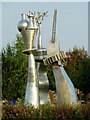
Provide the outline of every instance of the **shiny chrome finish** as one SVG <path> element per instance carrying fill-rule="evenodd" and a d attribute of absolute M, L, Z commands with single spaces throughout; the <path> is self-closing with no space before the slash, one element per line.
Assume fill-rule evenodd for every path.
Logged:
<path fill-rule="evenodd" d="M 38 12 L 38 14 L 36 18 L 36 20 L 38 24 L 39 28 L 39 32 L 38 43 L 38 49 L 42 49 L 42 44 L 41 31 L 41 24 L 44 18 L 44 16 L 48 13 L 46 12 L 42 13 Z"/>
<path fill-rule="evenodd" d="M 21 32 L 22 35 L 27 48 L 28 49 L 32 49 L 34 45 L 34 43 L 37 33 L 38 29 L 36 29 L 32 28 L 34 29 L 24 30 Z"/>
<path fill-rule="evenodd" d="M 38 50 L 34 52 L 34 57 L 36 62 L 43 62 L 43 58 L 44 60 L 47 56 L 47 49 L 43 48 L 41 49 L 36 49 Z"/>
<path fill-rule="evenodd" d="M 60 52 L 59 52 L 55 54 L 51 54 L 51 56 L 43 59 L 44 64 L 47 65 L 51 65 L 52 63 L 56 63 L 57 62 L 58 64 L 58 61 L 62 61 L 61 62 L 64 66 L 66 64 L 65 60 L 67 57 L 64 51 Z"/>
<path fill-rule="evenodd" d="M 34 16 L 32 12 L 33 11 L 29 11 L 29 15 L 28 16 L 29 20 L 28 29 L 33 29 L 34 28 L 33 21 Z"/>
<path fill-rule="evenodd" d="M 38 45 L 37 48 L 38 48 L 36 52 L 35 53 L 35 60 L 39 63 L 37 65 L 37 69 L 39 84 L 39 90 L 40 100 L 40 104 L 44 104 L 50 102 L 49 95 L 49 82 L 47 77 L 46 68 L 44 64 L 43 65 L 43 60 L 46 56 L 47 54 L 47 50 L 42 48 L 42 43 L 41 28 L 41 24 L 43 20 L 43 18 L 45 15 L 45 13 L 41 14 L 39 12 L 39 16 L 37 16 L 41 18 L 42 19 L 38 19 L 39 31 L 38 41 Z"/>
<path fill-rule="evenodd" d="M 77 97 L 73 84 L 68 76 L 65 71 L 63 67 L 62 66 L 58 66 L 57 64 L 55 65 L 53 65 L 53 71 L 55 78 L 56 84 L 57 98 L 57 104 L 60 105 L 67 104 L 74 105 L 72 104 L 77 104 L 77 100 L 78 102 Z"/>
<path fill-rule="evenodd" d="M 45 67 L 43 63 L 43 58 L 45 58 L 47 54 L 47 50 L 42 48 L 41 31 L 41 24 L 43 20 L 43 19 L 47 12 L 46 13 L 42 13 L 42 14 L 38 12 L 37 16 L 35 12 L 34 13 L 33 15 L 32 11 L 29 11 L 29 15 L 27 15 L 28 19 L 29 17 L 29 22 L 27 22 L 25 16 L 26 18 L 26 15 L 24 14 L 22 14 L 22 19 L 19 23 L 18 25 L 18 29 L 21 33 L 24 40 L 25 44 L 27 48 L 27 49 L 23 51 L 23 53 L 28 55 L 29 56 L 28 71 L 28 78 L 26 90 L 25 99 L 25 104 L 29 103 L 29 105 L 31 104 L 35 106 L 35 107 L 39 106 L 40 102 L 42 104 L 47 102 L 48 100 L 49 102 L 49 96 L 48 91 L 49 87 L 49 83 L 47 78 L 46 71 Z M 38 28 L 36 22 L 37 21 L 39 27 L 39 31 L 38 46 L 38 50 L 35 48 L 33 48 L 35 39 L 36 39 L 37 34 L 38 30 Z M 38 63 L 38 77 L 39 81 L 37 80 L 37 76 L 35 67 L 35 59 L 39 60 L 39 62 L 40 62 L 42 63 Z M 36 57 L 34 60 L 34 56 L 35 55 Z M 40 92 L 39 94 L 39 90 L 40 88 Z M 40 97 L 39 99 L 39 95 L 40 93 Z"/>
<path fill-rule="evenodd" d="M 52 35 L 52 43 L 55 43 L 56 29 L 56 22 L 57 14 L 57 10 L 54 10 L 53 22 Z"/>
<path fill-rule="evenodd" d="M 43 61 L 42 63 L 38 63 L 37 69 L 39 84 L 39 90 L 40 100 L 40 104 L 50 103 L 48 102 L 50 102 L 49 93 L 48 94 L 49 90 L 49 82 L 47 77 L 46 68 L 44 64 L 43 65 Z"/>
<path fill-rule="evenodd" d="M 25 54 L 30 55 L 30 54 L 32 50 L 32 53 L 36 52 L 37 49 L 35 48 L 31 48 L 33 49 L 27 49 L 23 51 L 21 51 Z"/>
<path fill-rule="evenodd" d="M 32 53 L 29 55 L 29 59 L 28 72 L 28 78 L 26 90 L 25 99 L 25 104 L 29 103 L 29 106 L 31 104 L 35 106 L 36 107 L 40 106 L 39 105 L 39 93 L 38 82 L 35 68 L 35 64 L 34 55 Z"/>
<path fill-rule="evenodd" d="M 39 24 L 39 32 L 38 45 L 38 49 L 42 49 L 42 44 L 41 31 L 41 24 Z"/>
<path fill-rule="evenodd" d="M 37 108 L 38 106 L 39 108 L 39 98 L 38 94 L 39 96 L 39 91 L 38 86 L 37 88 L 34 82 L 27 82 L 26 92 L 25 97 L 25 105 L 35 105 L 33 106 Z"/>
<path fill-rule="evenodd" d="M 38 86 L 39 84 L 37 78 L 37 76 L 35 66 L 35 61 L 34 57 L 33 52 L 37 50 L 35 49 L 33 49 L 35 38 L 36 40 L 36 37 L 38 29 L 36 25 L 34 25 L 35 23 L 34 16 L 30 10 L 30 12 L 28 18 L 29 18 L 29 22 L 26 28 L 24 27 L 20 27 L 18 28 L 22 28 L 21 33 L 23 37 L 25 44 L 27 48 L 27 50 L 24 50 L 23 53 L 28 54 L 29 59 L 28 66 L 28 78 L 26 90 L 25 99 L 25 105 L 28 103 L 30 106 L 31 104 L 34 105 L 36 107 L 40 106 L 39 105 L 39 86 Z"/>
<path fill-rule="evenodd" d="M 36 13 L 32 13 L 32 11 L 29 12 L 29 15 L 27 15 L 29 19 L 29 23 L 26 19 L 26 15 L 24 14 L 22 14 L 22 19 L 19 23 L 18 25 L 18 29 L 21 33 L 22 35 L 27 48 L 27 49 L 23 51 L 23 53 L 28 55 L 29 59 L 28 66 L 28 78 L 26 90 L 25 99 L 25 104 L 29 103 L 29 105 L 33 105 L 38 108 L 39 104 L 44 104 L 48 102 L 50 102 L 48 90 L 49 90 L 49 83 L 46 72 L 46 68 L 45 65 L 52 65 L 56 83 L 57 97 L 57 105 L 61 105 L 65 103 L 66 104 L 70 104 L 77 103 L 77 97 L 74 88 L 73 84 L 62 66 L 63 65 L 65 65 L 62 63 L 65 63 L 64 58 L 66 58 L 66 54 L 64 52 L 60 52 L 59 42 L 55 39 L 56 31 L 56 22 L 57 10 L 55 10 L 54 13 L 53 27 L 52 34 L 52 39 L 50 40 L 48 45 L 49 45 L 47 50 L 42 48 L 41 28 L 41 24 L 43 20 L 43 19 L 47 12 L 46 13 L 42 13 L 38 12 L 37 16 Z M 36 50 L 36 48 L 33 48 L 36 37 L 37 36 L 38 28 L 36 24 L 37 21 L 39 28 L 38 46 Z M 35 65 L 35 59 L 38 62 L 37 67 L 37 71 L 38 75 L 37 77 Z M 46 57 L 47 55 L 47 59 Z"/>
<path fill-rule="evenodd" d="M 73 84 L 68 76 L 65 71 L 63 67 L 62 68 L 62 64 L 65 65 L 62 63 L 65 63 L 64 58 L 66 58 L 66 55 L 64 53 L 60 52 L 60 47 L 58 46 L 58 42 L 55 38 L 56 30 L 56 22 L 54 23 L 55 20 L 53 20 L 53 25 L 52 38 L 48 45 L 47 54 L 47 58 L 43 60 L 45 65 L 52 65 L 53 67 L 53 71 L 55 78 L 56 84 L 57 100 L 57 105 L 70 104 L 77 104 L 77 97 Z M 54 10 L 54 17 L 55 15 L 54 19 L 56 19 L 55 12 Z M 54 33 L 54 29 L 55 27 L 55 31 Z"/>
<path fill-rule="evenodd" d="M 21 14 L 22 18 L 22 19 L 18 24 L 18 29 L 20 33 L 21 31 L 27 29 L 28 23 L 28 21 L 26 19 L 26 14 Z"/>
<path fill-rule="evenodd" d="M 34 41 L 35 41 L 38 29 L 36 25 L 34 26 L 34 24 L 37 24 L 35 23 L 34 17 L 31 11 L 29 12 L 29 16 L 28 17 L 29 17 L 29 24 L 28 24 L 28 27 L 27 30 L 23 30 L 23 31 L 21 31 L 21 34 L 22 34 L 24 41 L 25 42 L 27 49 L 32 49 L 34 47 Z M 34 23 L 34 24 L 33 24 Z"/>

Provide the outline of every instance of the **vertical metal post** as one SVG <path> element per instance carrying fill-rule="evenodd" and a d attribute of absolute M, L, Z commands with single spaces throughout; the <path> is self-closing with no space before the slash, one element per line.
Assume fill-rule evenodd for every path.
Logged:
<path fill-rule="evenodd" d="M 38 49 L 42 49 L 42 42 L 41 29 L 41 24 L 39 24 L 39 32 L 38 45 Z"/>
<path fill-rule="evenodd" d="M 40 106 L 39 105 L 39 90 L 37 77 L 36 72 L 35 65 L 35 61 L 33 53 L 36 49 L 33 48 L 34 42 L 35 41 L 38 29 L 36 25 L 36 24 L 33 13 L 31 12 L 33 11 L 30 11 L 28 16 L 29 20 L 29 22 L 25 19 L 25 15 L 24 14 L 24 19 L 21 20 L 18 25 L 18 29 L 21 33 L 27 48 L 27 49 L 22 52 L 28 55 L 28 78 L 26 90 L 25 99 L 25 104 L 29 103 L 27 104 L 32 105 L 30 104 L 34 105 L 36 107 Z"/>
<path fill-rule="evenodd" d="M 40 106 L 39 105 L 39 95 L 38 82 L 35 68 L 35 62 L 33 53 L 32 52 L 29 56 L 28 69 L 28 78 L 26 90 L 25 101 L 26 99 L 25 103 L 28 103 L 34 105 L 36 107 Z"/>

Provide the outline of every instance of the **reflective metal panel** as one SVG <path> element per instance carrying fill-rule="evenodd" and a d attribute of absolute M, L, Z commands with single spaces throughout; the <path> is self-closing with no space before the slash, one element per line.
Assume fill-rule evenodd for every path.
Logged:
<path fill-rule="evenodd" d="M 26 90 L 25 101 L 25 103 L 29 102 L 28 103 L 33 105 L 37 107 L 38 105 L 39 107 L 39 92 L 38 83 L 37 76 L 36 72 L 35 65 L 34 55 L 32 54 L 30 54 L 29 57 L 28 71 L 28 78 Z"/>
<path fill-rule="evenodd" d="M 18 27 L 17 25 L 19 31 L 21 32 L 23 30 L 27 29 L 28 23 L 28 21 L 26 19 L 26 14 L 21 14 L 22 16 L 22 20 L 18 23 Z"/>
<path fill-rule="evenodd" d="M 39 24 L 39 32 L 38 45 L 38 49 L 42 49 L 42 42 L 41 29 L 41 24 Z"/>
<path fill-rule="evenodd" d="M 34 105 L 36 107 L 40 106 L 39 105 L 39 95 L 38 97 L 39 93 L 39 90 L 37 86 L 36 86 L 34 82 L 27 82 L 26 92 L 25 97 L 25 105 L 27 105 L 29 104 L 30 106 L 31 104 Z M 27 104 L 27 103 L 28 103 L 28 104 Z"/>
<path fill-rule="evenodd" d="M 74 87 L 69 77 L 67 76 L 65 71 L 63 67 L 60 67 L 56 65 L 53 65 L 53 70 L 55 78 L 56 84 L 57 98 L 57 103 L 58 105 L 67 104 L 74 104 L 72 103 L 76 104 L 77 102 L 77 98 Z"/>
<path fill-rule="evenodd" d="M 44 104 L 50 102 L 49 95 L 49 82 L 47 77 L 46 68 L 44 64 L 42 63 L 38 63 L 37 69 L 39 84 L 39 90 L 40 100 L 40 104 Z"/>
<path fill-rule="evenodd" d="M 32 29 L 30 30 L 23 30 L 21 33 L 23 37 L 25 44 L 27 48 L 28 49 L 32 49 L 34 45 L 34 43 L 37 33 L 37 28 L 36 30 Z"/>

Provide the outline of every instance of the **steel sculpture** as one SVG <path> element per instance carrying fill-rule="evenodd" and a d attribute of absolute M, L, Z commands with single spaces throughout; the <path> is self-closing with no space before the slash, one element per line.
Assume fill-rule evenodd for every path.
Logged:
<path fill-rule="evenodd" d="M 53 71 L 56 83 L 57 99 L 57 103 L 58 105 L 67 104 L 74 104 L 72 103 L 76 104 L 78 100 L 77 101 L 77 96 L 72 82 L 71 81 L 69 77 L 65 71 L 63 67 L 64 64 L 65 66 L 65 58 L 67 57 L 65 53 L 66 52 L 61 52 L 60 49 L 59 45 L 58 47 L 58 42 L 55 37 L 56 31 L 56 22 L 57 10 L 54 10 L 53 24 L 52 33 L 52 38 L 49 42 L 49 46 L 47 50 L 47 57 L 48 58 L 44 59 L 44 64 L 47 65 L 52 65 L 53 69 Z"/>
<path fill-rule="evenodd" d="M 50 102 L 49 95 L 49 82 L 47 77 L 46 68 L 46 67 L 43 62 L 43 59 L 46 58 L 47 52 L 47 51 L 44 47 L 43 49 L 42 43 L 41 28 L 41 24 L 45 15 L 48 13 L 46 12 L 42 13 L 38 12 L 36 20 L 38 24 L 39 30 L 38 41 L 37 50 L 34 55 L 35 55 L 35 61 L 38 62 L 37 65 L 37 70 L 39 85 L 39 92 L 40 100 L 40 104 L 44 104 L 48 102 Z"/>
<path fill-rule="evenodd" d="M 28 55 L 28 78 L 26 90 L 25 99 L 26 100 L 25 103 L 27 103 L 28 101 L 28 103 L 33 105 L 37 107 L 38 105 L 39 107 L 39 89 L 38 85 L 39 86 L 38 82 L 37 77 L 35 66 L 35 61 L 33 53 L 37 50 L 34 47 L 33 49 L 35 38 L 36 40 L 37 31 L 38 33 L 38 28 L 36 24 L 36 21 L 32 12 L 33 11 L 30 11 L 28 16 L 27 16 L 29 20 L 28 22 L 26 19 L 26 14 L 22 14 L 22 19 L 18 24 L 18 29 L 21 33 L 27 48 L 27 50 L 25 50 L 22 52 Z"/>
<path fill-rule="evenodd" d="M 22 14 L 22 19 L 18 24 L 18 28 L 19 32 L 21 32 L 23 38 L 27 49 L 23 51 L 23 53 L 28 55 L 28 77 L 26 90 L 25 99 L 25 104 L 29 103 L 29 105 L 33 105 L 36 107 L 40 106 L 38 105 L 40 104 L 44 104 L 48 102 L 50 102 L 48 90 L 49 90 L 49 84 L 46 71 L 46 66 L 48 65 L 52 65 L 56 83 L 57 97 L 57 104 L 64 104 L 64 103 L 68 104 L 77 103 L 77 97 L 75 92 L 74 87 L 70 79 L 66 73 L 63 67 L 63 66 L 65 63 L 65 58 L 67 57 L 65 53 L 66 52 L 61 52 L 60 49 L 58 39 L 57 41 L 55 37 L 56 35 L 56 26 L 57 10 L 54 10 L 53 24 L 52 33 L 52 39 L 49 41 L 48 48 L 46 49 L 42 47 L 41 27 L 41 24 L 45 15 L 48 13 L 46 12 L 43 13 L 37 12 L 38 13 L 30 11 L 29 14 L 30 15 Z M 37 35 L 38 32 L 38 41 L 37 48 L 32 48 L 34 47 L 34 43 Z M 35 62 L 37 62 L 37 69 L 35 66 Z M 26 21 L 26 17 L 30 20 L 28 21 L 27 19 Z"/>

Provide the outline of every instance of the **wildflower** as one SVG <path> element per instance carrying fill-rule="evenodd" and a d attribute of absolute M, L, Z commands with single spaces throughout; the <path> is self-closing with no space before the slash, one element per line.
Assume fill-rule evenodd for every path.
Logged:
<path fill-rule="evenodd" d="M 11 104 L 8 100 L 9 105 L 11 105 Z"/>
<path fill-rule="evenodd" d="M 17 104 L 16 103 L 15 99 L 13 102 L 13 105 Z M 8 100 L 9 105 L 11 105 L 11 104 Z"/>
<path fill-rule="evenodd" d="M 17 104 L 16 103 L 15 99 L 13 102 L 13 105 Z"/>

